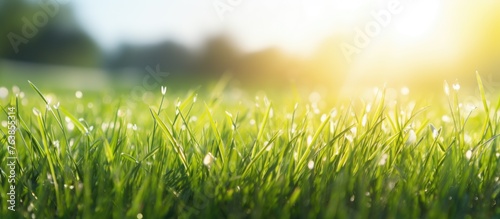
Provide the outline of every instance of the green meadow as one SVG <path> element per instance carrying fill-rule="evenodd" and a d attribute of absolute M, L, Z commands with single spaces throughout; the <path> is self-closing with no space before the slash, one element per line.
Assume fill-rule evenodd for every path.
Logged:
<path fill-rule="evenodd" d="M 389 95 L 388 88 L 375 89 L 361 98 L 341 98 L 322 92 L 303 94 L 295 90 L 276 93 L 253 92 L 228 86 L 225 80 L 190 90 L 161 87 L 139 98 L 132 98 L 129 92 L 68 91 L 52 90 L 27 81 L 24 89 L 7 87 L 9 95 L 0 100 L 0 164 L 1 173 L 0 186 L 0 218 L 316 218 L 500 218 L 500 168 L 499 155 L 500 102 L 497 96 L 487 94 L 478 74 L 475 91 L 466 90 L 457 83 L 448 83 L 431 97 L 409 90 Z"/>

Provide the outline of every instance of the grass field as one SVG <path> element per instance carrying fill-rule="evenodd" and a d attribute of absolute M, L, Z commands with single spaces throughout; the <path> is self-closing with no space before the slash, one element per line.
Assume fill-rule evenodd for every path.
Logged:
<path fill-rule="evenodd" d="M 375 90 L 370 96 L 345 101 L 329 97 L 328 93 L 313 93 L 304 97 L 290 93 L 268 97 L 262 93 L 228 90 L 222 80 L 218 85 L 183 92 L 159 89 L 143 101 L 132 99 L 127 95 L 83 92 L 57 92 L 38 88 L 32 83 L 32 90 L 10 90 L 10 96 L 1 100 L 0 156 L 2 175 L 0 183 L 0 218 L 284 218 L 500 218 L 500 169 L 498 139 L 500 124 L 500 102 L 486 94 L 479 77 L 475 102 L 466 102 L 462 97 L 466 91 L 457 84 L 445 84 L 445 91 L 436 91 L 433 98 L 411 94 L 388 95 L 384 89 Z M 15 212 L 9 209 L 11 186 L 15 186 Z"/>

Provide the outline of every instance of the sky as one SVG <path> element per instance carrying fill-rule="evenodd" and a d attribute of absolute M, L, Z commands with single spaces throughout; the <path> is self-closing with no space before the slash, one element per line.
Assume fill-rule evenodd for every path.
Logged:
<path fill-rule="evenodd" d="M 285 50 L 298 53 L 307 53 L 315 48 L 316 43 L 333 34 L 351 32 L 358 25 L 372 20 L 370 13 L 387 7 L 389 1 L 373 0 L 242 0 L 145 0 L 140 2 L 129 0 L 111 0 L 105 1 L 88 0 L 84 1 L 74 1 L 73 5 L 77 18 L 82 24 L 98 42 L 102 46 L 111 49 L 123 42 L 142 43 L 152 43 L 168 39 L 179 41 L 189 47 L 197 47 L 208 37 L 224 32 L 231 36 L 245 49 L 250 51 L 257 50 L 271 46 L 277 46 Z M 421 0 L 407 15 L 401 22 L 399 31 L 413 37 L 417 37 L 430 28 L 439 8 L 439 0 Z"/>

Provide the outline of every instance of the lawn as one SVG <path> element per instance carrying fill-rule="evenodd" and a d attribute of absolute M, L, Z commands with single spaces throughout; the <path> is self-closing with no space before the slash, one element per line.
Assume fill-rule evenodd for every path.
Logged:
<path fill-rule="evenodd" d="M 432 98 L 408 90 L 389 95 L 386 88 L 376 89 L 363 97 L 347 99 L 334 98 L 327 93 L 316 92 L 305 95 L 289 92 L 268 96 L 261 92 L 252 92 L 226 87 L 225 82 L 190 90 L 173 90 L 162 87 L 140 99 L 131 98 L 128 92 L 53 91 L 30 84 L 31 88 L 23 90 L 9 88 L 9 97 L 1 99 L 0 158 L 1 177 L 0 186 L 0 218 L 282 218 L 500 218 L 500 181 L 499 144 L 500 105 L 495 96 L 486 94 L 478 74 L 477 92 L 466 91 L 457 83 L 445 83 L 444 90 L 436 91 Z M 475 94 L 475 102 L 462 97 Z"/>

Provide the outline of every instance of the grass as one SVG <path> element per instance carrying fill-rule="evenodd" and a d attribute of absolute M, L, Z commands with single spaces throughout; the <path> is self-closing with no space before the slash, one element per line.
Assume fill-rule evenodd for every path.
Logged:
<path fill-rule="evenodd" d="M 167 92 L 164 96 L 158 88 L 152 106 L 125 96 L 83 92 L 82 99 L 66 93 L 51 94 L 31 84 L 33 90 L 9 99 L 0 99 L 2 113 L 0 135 L 1 151 L 0 218 L 281 218 L 499 218 L 500 171 L 498 137 L 500 125 L 499 102 L 494 105 L 486 94 L 478 75 L 479 95 L 476 102 L 464 103 L 458 85 L 445 85 L 446 91 L 436 101 L 405 95 L 389 97 L 382 88 L 368 98 L 343 101 L 315 93 L 309 98 L 284 94 L 275 98 L 228 90 L 222 82 L 211 89 L 199 89 L 184 93 Z M 16 202 L 15 213 L 8 209 L 9 176 L 7 147 L 9 139 L 7 120 L 10 111 L 15 112 L 16 128 Z"/>

